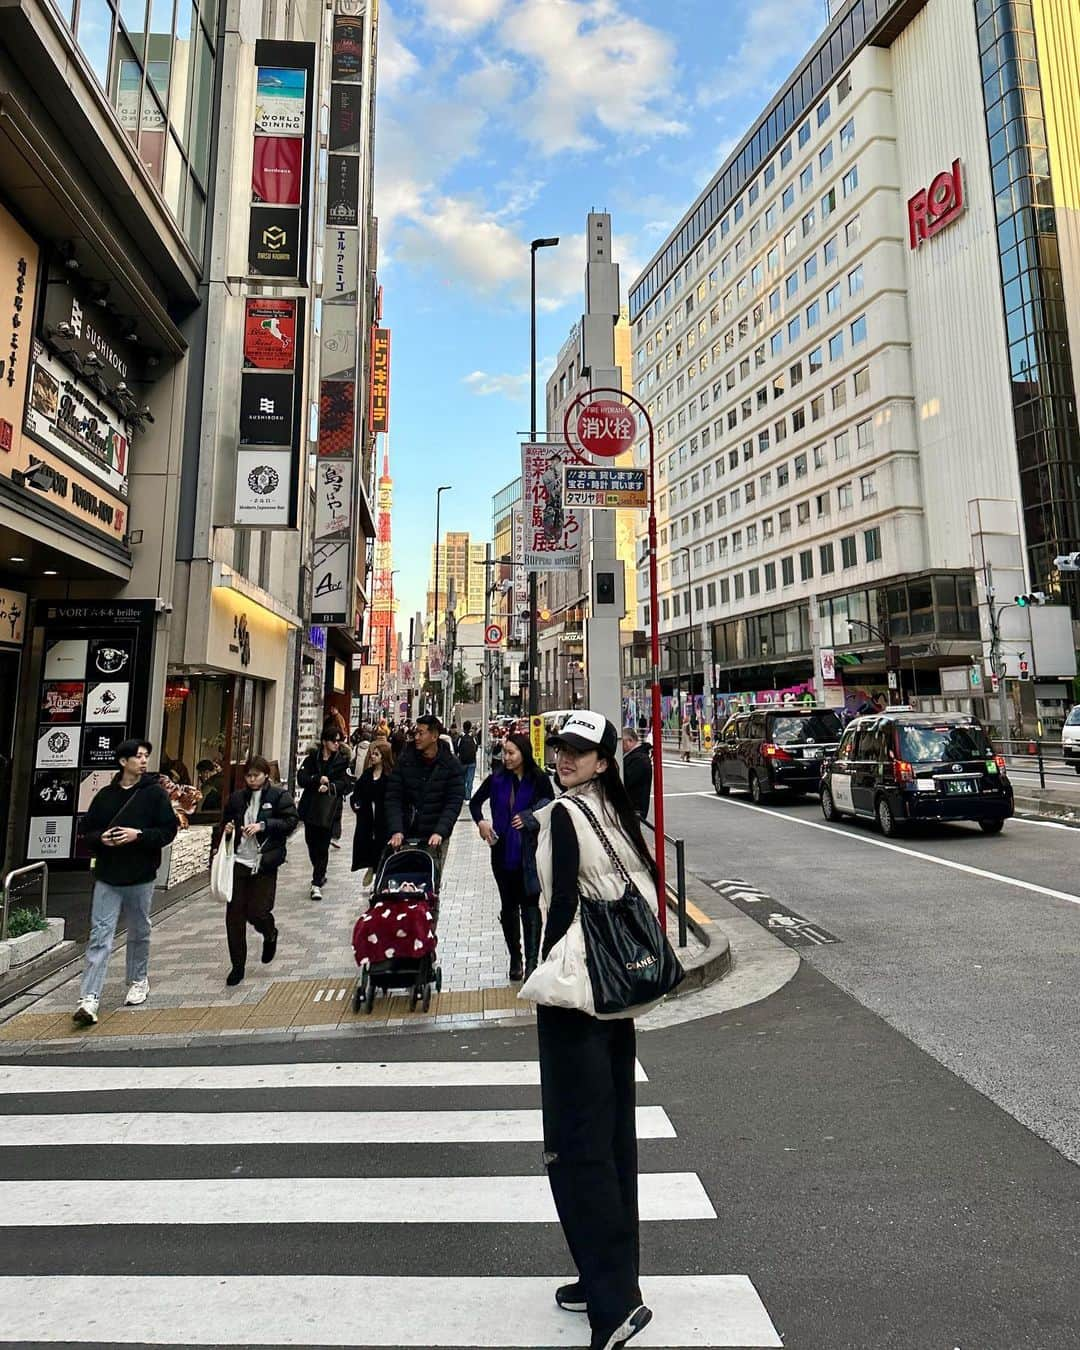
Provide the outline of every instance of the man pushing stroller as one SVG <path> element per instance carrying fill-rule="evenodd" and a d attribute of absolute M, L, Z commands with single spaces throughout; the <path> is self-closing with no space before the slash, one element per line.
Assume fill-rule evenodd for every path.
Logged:
<path fill-rule="evenodd" d="M 413 745 L 404 748 L 387 786 L 385 811 L 390 848 L 400 848 L 406 837 L 419 839 L 435 853 L 440 874 L 445 861 L 449 838 L 458 819 L 464 799 L 464 774 L 461 764 L 445 742 L 440 742 L 442 724 L 432 714 L 417 718 Z"/>

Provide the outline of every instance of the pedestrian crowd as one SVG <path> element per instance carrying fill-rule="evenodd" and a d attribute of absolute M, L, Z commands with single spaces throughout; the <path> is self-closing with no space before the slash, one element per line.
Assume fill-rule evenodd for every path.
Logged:
<path fill-rule="evenodd" d="M 521 994 L 536 1003 L 545 1168 L 577 1278 L 554 1291 L 559 1308 L 588 1315 L 591 1350 L 613 1350 L 628 1343 L 652 1320 L 639 1286 L 634 1018 L 675 986 L 682 974 L 657 922 L 658 870 L 640 829 L 650 807 L 650 750 L 632 726 L 622 732 L 625 779 L 615 759 L 620 733 L 601 714 L 579 710 L 549 740 L 555 755 L 554 779 L 536 762 L 530 737 L 513 730 L 500 738 L 488 773 L 473 791 L 482 740 L 469 721 L 447 732 L 432 714 L 407 723 L 362 726 L 350 738 L 342 718 L 330 716 L 297 770 L 298 803 L 262 755 L 250 755 L 233 792 L 220 780 L 213 787 L 223 801 L 221 841 L 213 863 L 212 888 L 224 904 L 230 987 L 245 979 L 249 925 L 262 939 L 261 962 L 273 962 L 281 935 L 274 914 L 277 878 L 291 836 L 300 822 L 311 867 L 310 901 L 322 901 L 331 849 L 339 846 L 346 801 L 355 818 L 351 867 L 368 887 L 385 856 L 409 842 L 425 848 L 440 869 L 464 803 L 490 852 L 511 981 L 524 981 Z M 117 775 L 93 798 L 84 826 L 94 874 L 90 935 L 75 1022 L 96 1023 L 118 920 L 126 921 L 127 1005 L 141 1005 L 149 995 L 150 907 L 163 851 L 179 826 L 169 791 L 148 768 L 152 744 L 135 738 L 116 747 Z"/>

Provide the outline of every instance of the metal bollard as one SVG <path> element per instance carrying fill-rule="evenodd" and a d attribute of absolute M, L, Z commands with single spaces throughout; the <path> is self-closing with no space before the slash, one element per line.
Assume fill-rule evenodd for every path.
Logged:
<path fill-rule="evenodd" d="M 675 841 L 677 872 L 677 903 L 678 925 L 678 944 L 680 948 L 685 948 L 687 944 L 686 885 L 685 846 L 684 840 L 680 838 Z"/>
<path fill-rule="evenodd" d="M 1045 764 L 1043 756 L 1043 748 L 1041 740 L 1036 742 L 1039 769 L 1040 783 L 1041 788 L 1045 789 L 1046 785 Z"/>

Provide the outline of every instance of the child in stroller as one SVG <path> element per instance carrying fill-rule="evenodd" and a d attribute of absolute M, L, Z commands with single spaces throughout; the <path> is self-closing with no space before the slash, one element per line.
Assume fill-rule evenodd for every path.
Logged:
<path fill-rule="evenodd" d="M 432 989 L 441 990 L 441 970 L 436 963 L 439 875 L 437 864 L 431 852 L 412 839 L 398 850 L 385 852 L 380 864 L 370 905 L 354 926 L 352 943 L 360 974 L 353 1000 L 354 1011 L 372 1012 L 376 990 L 410 989 L 410 1011 L 421 1002 L 423 1012 L 429 1011 Z"/>

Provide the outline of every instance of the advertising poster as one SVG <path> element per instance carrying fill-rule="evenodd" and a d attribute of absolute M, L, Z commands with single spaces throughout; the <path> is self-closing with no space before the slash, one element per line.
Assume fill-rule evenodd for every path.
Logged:
<path fill-rule="evenodd" d="M 24 429 L 29 436 L 91 476 L 120 498 L 126 498 L 128 487 L 128 458 L 132 427 L 79 380 L 39 342 L 34 341 L 29 391 L 24 419 Z"/>
<path fill-rule="evenodd" d="M 312 591 L 312 622 L 319 624 L 334 624 L 347 622 L 349 603 L 348 587 L 349 583 L 350 551 L 347 539 L 317 540 L 314 552 Z"/>
<path fill-rule="evenodd" d="M 86 672 L 89 679 L 100 677 L 129 679 L 133 660 L 134 642 L 130 639 L 106 637 L 91 639 L 88 645 L 88 655 Z"/>
<path fill-rule="evenodd" d="M 75 785 L 76 774 L 47 770 L 35 772 L 30 791 L 30 807 L 32 816 L 61 815 L 74 815 L 76 791 Z"/>
<path fill-rule="evenodd" d="M 244 444 L 286 446 L 291 445 L 293 436 L 293 379 L 287 375 L 245 371 L 241 378 L 240 439 Z"/>
<path fill-rule="evenodd" d="M 581 566 L 581 521 L 564 503 L 563 487 L 564 452 L 561 448 L 544 444 L 525 443 L 522 447 L 523 566 L 526 571 L 544 572 L 576 569 Z"/>
<path fill-rule="evenodd" d="M 81 732 L 81 727 L 61 727 L 41 726 L 38 733 L 34 763 L 35 769 L 72 769 L 78 767 Z"/>
<path fill-rule="evenodd" d="M 315 534 L 317 540 L 348 531 L 351 517 L 351 499 L 353 460 L 349 459 L 320 458 L 316 462 L 316 501 Z"/>
<path fill-rule="evenodd" d="M 123 725 L 109 726 L 98 725 L 86 728 L 83 738 L 80 761 L 83 768 L 106 770 L 113 776 L 116 771 L 115 749 L 127 736 L 127 727 Z"/>
<path fill-rule="evenodd" d="M 72 816 L 60 816 L 31 816 L 28 839 L 27 858 L 34 860 L 67 860 L 71 855 L 74 822 Z"/>
<path fill-rule="evenodd" d="M 359 86 L 347 84 L 331 84 L 329 150 L 335 152 L 359 153 L 361 146 L 362 90 Z"/>
<path fill-rule="evenodd" d="M 254 138 L 252 181 L 252 198 L 257 202 L 298 206 L 301 199 L 304 141 L 295 137 L 266 136 Z"/>
<path fill-rule="evenodd" d="M 74 678 L 80 681 L 85 677 L 89 643 L 86 639 L 74 638 L 46 639 L 43 673 L 44 680 L 62 680 Z"/>
<path fill-rule="evenodd" d="M 258 66 L 257 71 L 255 114 L 255 132 L 264 135 L 303 136 L 305 132 L 306 86 L 306 72 L 302 69 L 267 66 Z"/>
<path fill-rule="evenodd" d="M 27 604 L 27 597 L 25 593 L 18 592 L 0 587 L 0 645 L 21 646 L 25 636 L 25 619 Z"/>
<path fill-rule="evenodd" d="M 324 241 L 324 281 L 323 292 L 324 306 L 339 303 L 356 305 L 358 297 L 359 273 L 359 231 L 344 229 L 326 229 Z"/>
<path fill-rule="evenodd" d="M 241 450 L 237 454 L 237 482 L 234 519 L 236 524 L 256 527 L 289 526 L 292 514 L 292 471 L 293 453 L 291 449 L 274 450 L 270 449 Z"/>
<path fill-rule="evenodd" d="M 42 685 L 39 721 L 43 723 L 78 723 L 82 721 L 85 687 L 82 681 L 45 681 Z"/>
<path fill-rule="evenodd" d="M 370 411 L 371 429 L 373 433 L 387 433 L 389 428 L 390 348 L 390 330 L 383 328 L 375 328 L 372 335 L 371 375 L 370 382 Z"/>
<path fill-rule="evenodd" d="M 326 220 L 332 226 L 357 227 L 359 222 L 359 180 L 360 158 L 355 156 L 332 154 L 328 158 L 327 205 Z"/>
<path fill-rule="evenodd" d="M 333 21 L 332 50 L 332 81 L 357 82 L 362 79 L 364 23 L 363 17 L 354 17 L 342 14 L 336 14 Z"/>
<path fill-rule="evenodd" d="M 276 371 L 291 371 L 294 366 L 296 342 L 296 301 L 291 299 L 250 298 L 245 301 L 244 362 L 246 368 Z"/>
<path fill-rule="evenodd" d="M 300 236 L 301 218 L 298 210 L 282 207 L 254 206 L 250 214 L 248 270 L 254 275 L 293 279 L 300 275 Z"/>
<path fill-rule="evenodd" d="M 352 381 L 355 372 L 357 353 L 357 335 L 355 311 L 351 307 L 343 305 L 324 305 L 322 312 L 321 351 L 321 373 L 323 381 Z"/>
<path fill-rule="evenodd" d="M 321 380 L 320 387 L 318 456 L 351 457 L 354 449 L 355 431 L 355 383 Z"/>
<path fill-rule="evenodd" d="M 88 811 L 94 796 L 104 787 L 109 785 L 115 776 L 114 770 L 99 770 L 80 770 L 76 810 L 80 815 Z"/>
<path fill-rule="evenodd" d="M 88 724 L 111 723 L 126 722 L 128 717 L 130 688 L 127 682 L 113 681 L 104 681 L 97 683 L 91 683 L 87 689 L 84 718 Z"/>

